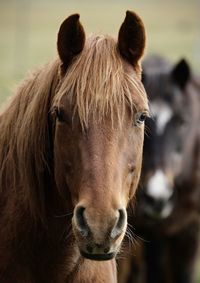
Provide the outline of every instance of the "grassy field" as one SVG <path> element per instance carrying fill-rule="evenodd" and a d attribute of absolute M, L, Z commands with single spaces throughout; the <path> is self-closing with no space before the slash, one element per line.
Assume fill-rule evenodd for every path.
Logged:
<path fill-rule="evenodd" d="M 99 1 L 91 0 L 33 0 L 0 0 L 0 102 L 3 102 L 12 92 L 15 86 L 25 75 L 27 71 L 43 64 L 56 56 L 56 38 L 58 29 L 64 18 L 72 13 L 79 12 L 81 16 L 81 21 L 88 33 L 92 33 L 96 32 L 110 34 L 117 36 L 118 31 L 121 24 L 128 9 L 137 11 L 143 19 L 146 27 L 147 32 L 148 42 L 146 54 L 153 53 L 158 53 L 166 55 L 169 59 L 176 61 L 183 57 L 189 61 L 195 71 L 200 72 L 200 1 L 198 0 L 138 0 L 103 0 Z M 200 274 L 199 279 L 195 282 L 200 282 Z M 197 269 L 200 270 L 200 263 Z"/>

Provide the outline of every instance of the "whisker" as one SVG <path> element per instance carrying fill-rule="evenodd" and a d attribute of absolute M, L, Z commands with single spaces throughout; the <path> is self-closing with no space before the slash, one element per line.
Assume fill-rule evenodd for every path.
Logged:
<path fill-rule="evenodd" d="M 60 218 L 73 215 L 73 212 L 69 213 L 68 213 L 60 215 L 54 215 L 55 218 Z"/>

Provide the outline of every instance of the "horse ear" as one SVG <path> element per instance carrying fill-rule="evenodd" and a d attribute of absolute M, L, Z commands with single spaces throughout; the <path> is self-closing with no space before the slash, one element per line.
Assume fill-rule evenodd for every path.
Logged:
<path fill-rule="evenodd" d="M 184 89 L 191 76 L 191 72 L 190 67 L 186 60 L 185 59 L 181 59 L 176 65 L 173 69 L 171 74 L 173 82 L 178 85 L 181 89 Z"/>
<path fill-rule="evenodd" d="M 135 13 L 127 10 L 125 19 L 120 28 L 118 36 L 118 46 L 120 53 L 131 65 L 136 66 L 139 60 L 142 56 L 144 52 L 146 39 L 144 24 L 143 23 L 139 16 Z"/>
<path fill-rule="evenodd" d="M 85 41 L 85 33 L 83 27 L 79 21 L 79 14 L 76 14 L 69 16 L 61 25 L 58 33 L 57 44 L 58 53 L 64 67 L 67 68 L 70 63 L 71 63 L 72 59 L 82 51 L 84 47 Z"/>

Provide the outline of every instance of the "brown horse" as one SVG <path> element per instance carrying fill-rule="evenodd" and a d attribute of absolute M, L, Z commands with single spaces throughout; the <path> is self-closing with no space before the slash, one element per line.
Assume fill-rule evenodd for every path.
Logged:
<path fill-rule="evenodd" d="M 0 116 L 0 228 L 0 283 L 29 283 L 116 282 L 115 256 L 119 250 L 127 225 L 126 207 L 130 199 L 134 196 L 140 175 L 145 117 L 148 113 L 148 102 L 141 80 L 141 73 L 139 61 L 143 53 L 145 45 L 145 33 L 142 21 L 135 13 L 128 11 L 119 32 L 118 41 L 106 36 L 93 36 L 86 39 L 83 27 L 80 23 L 78 14 L 72 15 L 63 22 L 59 30 L 57 44 L 59 58 L 36 72 L 20 86 L 12 101 Z"/>

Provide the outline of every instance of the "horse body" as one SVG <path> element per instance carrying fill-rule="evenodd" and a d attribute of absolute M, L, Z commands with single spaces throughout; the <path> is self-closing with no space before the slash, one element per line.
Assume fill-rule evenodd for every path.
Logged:
<path fill-rule="evenodd" d="M 64 21 L 59 30 L 57 43 L 59 58 L 35 73 L 22 84 L 7 109 L 2 113 L 0 121 L 0 187 L 1 191 L 0 204 L 1 209 L 0 220 L 0 283 L 7 283 L 82 282 L 116 282 L 116 267 L 114 258 L 118 251 L 126 230 L 127 220 L 126 208 L 130 199 L 134 196 L 140 175 L 144 127 L 143 123 L 148 111 L 148 104 L 144 89 L 140 80 L 141 75 L 138 61 L 143 53 L 145 42 L 144 26 L 136 13 L 128 12 L 120 30 L 118 42 L 109 37 L 95 36 L 86 39 L 83 27 L 79 21 L 79 15 L 72 15 Z"/>
<path fill-rule="evenodd" d="M 146 282 L 150 283 L 171 282 L 177 283 L 188 282 L 194 282 L 194 267 L 198 249 L 199 236 L 200 180 L 199 176 L 200 168 L 200 132 L 199 123 L 200 117 L 199 88 L 193 79 L 189 66 L 184 60 L 180 61 L 176 66 L 173 66 L 167 61 L 161 57 L 151 57 L 145 61 L 143 66 L 144 72 L 144 84 L 150 99 L 150 108 L 152 111 L 153 118 L 146 121 L 147 134 L 144 144 L 144 157 L 141 181 L 141 190 L 138 190 L 135 214 L 131 221 L 135 228 L 137 233 L 144 239 L 139 247 L 136 248 L 139 260 L 137 263 L 132 257 L 132 269 L 135 271 L 129 273 L 130 277 L 128 282 Z"/>

